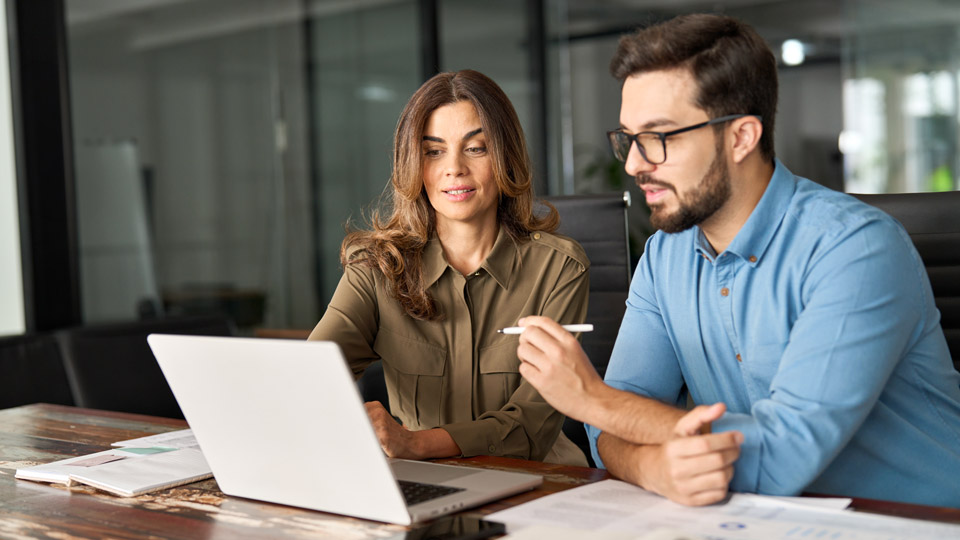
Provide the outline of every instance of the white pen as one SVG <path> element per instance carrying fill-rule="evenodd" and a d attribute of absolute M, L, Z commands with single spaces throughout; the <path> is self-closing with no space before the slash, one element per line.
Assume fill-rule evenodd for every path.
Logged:
<path fill-rule="evenodd" d="M 594 326 L 591 324 L 573 324 L 569 325 L 562 325 L 562 328 L 570 332 L 590 332 L 594 330 Z M 525 327 L 505 327 L 507 328 L 498 329 L 497 332 L 503 334 L 520 334 L 524 331 Z"/>

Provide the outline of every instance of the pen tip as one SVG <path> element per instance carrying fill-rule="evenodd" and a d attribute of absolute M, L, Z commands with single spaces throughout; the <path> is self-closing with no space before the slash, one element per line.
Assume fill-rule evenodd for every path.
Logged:
<path fill-rule="evenodd" d="M 503 334 L 503 329 L 497 329 L 497 333 Z"/>

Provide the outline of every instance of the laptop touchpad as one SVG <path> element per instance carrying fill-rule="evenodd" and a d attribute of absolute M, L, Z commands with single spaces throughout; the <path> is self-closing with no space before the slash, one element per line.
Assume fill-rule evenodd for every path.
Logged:
<path fill-rule="evenodd" d="M 397 479 L 437 484 L 446 482 L 455 479 L 480 473 L 483 469 L 473 469 L 464 467 L 450 466 L 412 461 L 402 460 L 391 460 L 391 467 Z"/>

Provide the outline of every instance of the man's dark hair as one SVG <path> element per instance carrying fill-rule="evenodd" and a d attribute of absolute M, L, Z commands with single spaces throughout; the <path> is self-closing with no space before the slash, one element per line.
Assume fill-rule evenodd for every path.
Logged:
<path fill-rule="evenodd" d="M 620 39 L 617 52 L 611 63 L 611 73 L 622 83 L 630 76 L 646 72 L 679 68 L 690 70 L 699 88 L 695 101 L 711 118 L 742 113 L 762 116 L 763 133 L 759 144 L 762 155 L 771 161 L 774 157 L 774 130 L 778 93 L 777 62 L 768 45 L 752 27 L 732 17 L 708 14 L 682 15 L 667 21 L 641 29 Z"/>

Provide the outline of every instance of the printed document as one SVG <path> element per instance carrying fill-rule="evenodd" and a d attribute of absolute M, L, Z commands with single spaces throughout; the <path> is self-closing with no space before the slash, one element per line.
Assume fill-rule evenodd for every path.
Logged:
<path fill-rule="evenodd" d="M 849 499 L 784 498 L 742 494 L 733 494 L 726 503 L 702 507 L 686 507 L 627 483 L 615 480 L 606 480 L 557 493 L 487 516 L 491 520 L 506 523 L 510 534 L 530 526 L 557 526 L 594 532 L 601 531 L 642 534 L 662 529 L 675 530 L 716 540 L 767 540 L 803 538 L 828 538 L 832 540 L 927 540 L 960 537 L 960 525 L 900 518 L 842 510 L 850 503 Z"/>

